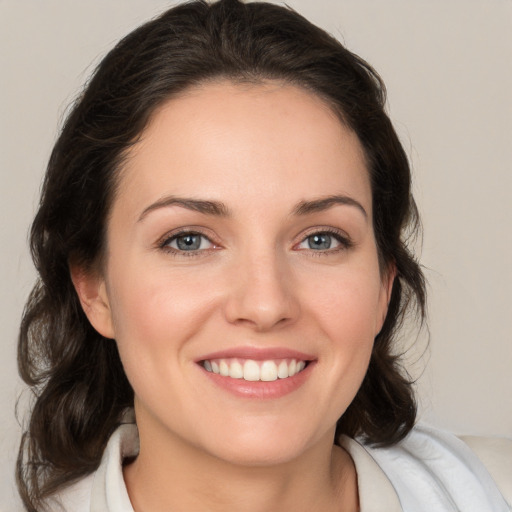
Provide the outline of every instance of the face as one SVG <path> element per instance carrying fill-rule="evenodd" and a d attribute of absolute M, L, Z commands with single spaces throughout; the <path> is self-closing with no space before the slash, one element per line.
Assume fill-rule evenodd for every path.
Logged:
<path fill-rule="evenodd" d="M 97 301 L 85 309 L 93 324 L 101 333 L 116 340 L 128 379 L 134 389 L 137 419 L 142 439 L 151 438 L 154 445 L 186 445 L 201 453 L 244 464 L 267 464 L 294 459 L 327 439 L 332 444 L 335 425 L 356 394 L 366 371 L 373 343 L 385 317 L 391 280 L 381 275 L 373 231 L 371 189 L 362 149 L 356 135 L 341 123 L 320 98 L 293 86 L 275 83 L 239 85 L 221 82 L 198 87 L 160 107 L 124 164 L 108 224 L 108 247 L 104 271 L 98 282 Z"/>

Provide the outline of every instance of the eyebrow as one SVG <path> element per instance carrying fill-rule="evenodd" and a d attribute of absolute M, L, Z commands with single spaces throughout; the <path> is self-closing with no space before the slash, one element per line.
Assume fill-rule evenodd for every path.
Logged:
<path fill-rule="evenodd" d="M 204 214 L 222 217 L 230 217 L 231 213 L 228 207 L 223 203 L 219 201 L 207 200 L 203 200 L 173 196 L 167 196 L 153 203 L 143 210 L 138 220 L 139 223 L 151 212 L 158 209 L 173 206 L 178 206 Z M 367 218 L 368 214 L 362 205 L 356 200 L 348 196 L 342 195 L 333 195 L 312 200 L 302 201 L 296 204 L 292 211 L 294 215 L 301 216 L 324 211 L 336 205 L 345 205 L 355 207 Z"/>
<path fill-rule="evenodd" d="M 364 215 L 365 219 L 368 219 L 368 214 L 361 203 L 351 197 L 343 195 L 332 195 L 329 196 L 307 201 L 301 201 L 294 207 L 293 214 L 301 216 L 324 211 L 336 205 L 345 205 L 355 207 Z"/>
<path fill-rule="evenodd" d="M 162 208 L 172 206 L 178 206 L 208 215 L 224 217 L 230 216 L 229 210 L 225 204 L 218 201 L 202 200 L 190 198 L 185 198 L 174 196 L 167 196 L 153 203 L 143 210 L 143 211 L 139 217 L 138 222 L 142 221 L 150 212 Z"/>

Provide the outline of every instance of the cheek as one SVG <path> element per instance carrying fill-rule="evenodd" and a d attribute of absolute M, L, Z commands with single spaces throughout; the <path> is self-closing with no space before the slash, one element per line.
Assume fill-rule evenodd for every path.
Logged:
<path fill-rule="evenodd" d="M 150 364 L 156 370 L 159 361 L 168 354 L 173 354 L 174 358 L 166 357 L 173 364 L 188 348 L 185 342 L 191 339 L 204 323 L 211 310 L 213 299 L 209 287 L 189 273 L 180 274 L 165 272 L 158 268 L 147 268 L 128 279 L 116 279 L 116 275 L 112 276 L 111 306 L 116 339 L 123 362 L 127 368 L 133 364 L 135 368 Z"/>
<path fill-rule="evenodd" d="M 336 275 L 317 275 L 313 285 L 312 280 L 301 284 L 307 298 L 302 301 L 304 317 L 312 320 L 306 325 L 312 329 L 306 331 L 311 338 L 321 340 L 318 371 L 321 372 L 324 385 L 316 395 L 317 404 L 322 404 L 326 411 L 325 418 L 334 424 L 345 411 L 356 395 L 366 374 L 377 330 L 377 326 L 380 314 L 380 293 L 381 287 L 379 274 L 370 267 L 357 271 L 352 267 L 345 272 L 336 268 Z"/>
<path fill-rule="evenodd" d="M 337 383 L 333 388 L 326 391 L 334 394 L 327 398 L 339 404 L 342 410 L 346 408 L 357 392 L 367 370 L 375 338 L 379 329 L 381 314 L 381 283 L 379 274 L 369 267 L 358 271 L 352 270 L 345 272 L 339 272 L 336 277 L 326 278 L 309 287 L 310 317 L 315 318 L 316 327 L 321 329 L 323 342 L 322 351 L 330 361 L 325 367 L 326 379 Z"/>
<path fill-rule="evenodd" d="M 316 279 L 314 285 L 308 287 L 307 293 L 310 306 L 319 320 L 319 324 L 327 331 L 331 340 L 336 340 L 351 345 L 356 345 L 372 343 L 377 333 L 382 313 L 381 308 L 381 286 L 379 274 L 367 268 L 357 272 L 352 270 L 345 272 L 341 272 L 331 276 L 325 276 L 321 279 Z"/>

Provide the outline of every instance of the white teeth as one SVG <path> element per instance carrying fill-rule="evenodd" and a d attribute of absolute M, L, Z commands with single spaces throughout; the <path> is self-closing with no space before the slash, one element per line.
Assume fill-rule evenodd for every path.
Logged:
<path fill-rule="evenodd" d="M 280 379 L 287 378 L 289 375 L 288 370 L 288 366 L 286 362 L 287 361 L 283 361 L 279 364 L 278 371 L 278 376 Z"/>
<path fill-rule="evenodd" d="M 293 359 L 283 360 L 267 360 L 263 361 L 230 359 L 221 359 L 219 360 L 203 360 L 203 366 L 207 371 L 219 374 L 224 377 L 228 377 L 236 379 L 243 379 L 247 381 L 262 381 L 269 382 L 292 377 L 306 368 L 306 362 Z"/>
<path fill-rule="evenodd" d="M 223 360 L 221 360 L 219 364 L 219 367 L 220 375 L 225 376 L 229 376 L 229 367 L 227 363 Z"/>
<path fill-rule="evenodd" d="M 251 360 L 247 360 L 244 364 L 243 369 L 243 376 L 244 380 L 249 381 L 256 381 L 260 380 L 260 372 L 259 365 L 255 361 Z"/>
<path fill-rule="evenodd" d="M 260 381 L 273 381 L 277 380 L 278 376 L 277 371 L 277 364 L 273 361 L 265 361 L 262 365 L 260 371 Z"/>
<path fill-rule="evenodd" d="M 242 366 L 238 361 L 234 361 L 230 366 L 229 373 L 230 378 L 242 379 L 244 375 L 243 367 Z"/>

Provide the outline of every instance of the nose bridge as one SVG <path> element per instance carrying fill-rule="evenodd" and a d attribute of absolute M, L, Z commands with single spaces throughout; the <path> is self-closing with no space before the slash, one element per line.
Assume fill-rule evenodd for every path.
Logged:
<path fill-rule="evenodd" d="M 259 248 L 252 246 L 241 252 L 235 266 L 236 268 L 231 276 L 232 284 L 226 310 L 229 322 L 250 324 L 254 329 L 263 331 L 271 328 L 279 324 L 290 322 L 295 319 L 298 313 L 298 301 L 294 294 L 292 274 L 285 254 L 269 244 Z"/>

